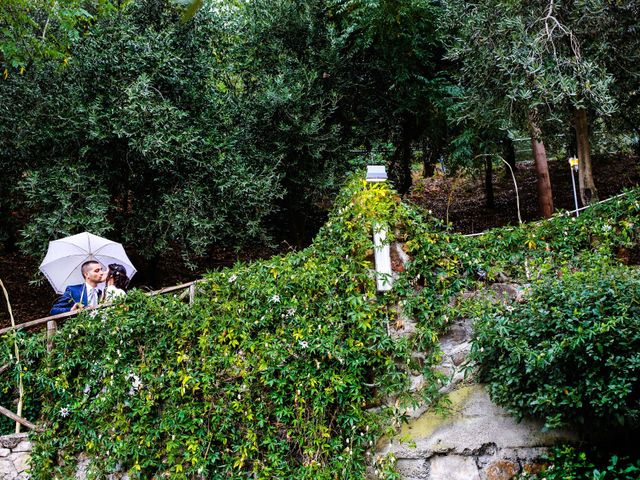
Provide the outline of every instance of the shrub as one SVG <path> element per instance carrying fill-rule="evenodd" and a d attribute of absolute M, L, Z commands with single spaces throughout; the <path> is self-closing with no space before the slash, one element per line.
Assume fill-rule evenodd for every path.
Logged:
<path fill-rule="evenodd" d="M 636 269 L 601 263 L 583 271 L 560 270 L 558 278 L 548 275 L 533 283 L 526 303 L 499 304 L 482 312 L 476 324 L 472 356 L 479 364 L 481 379 L 488 382 L 492 398 L 520 417 L 532 415 L 544 418 L 547 427 L 552 428 L 574 422 L 594 422 L 600 425 L 637 425 L 640 413 L 640 382 L 638 376 L 640 364 L 640 274 Z"/>
<path fill-rule="evenodd" d="M 539 474 L 521 474 L 518 479 L 525 480 L 577 480 L 581 479 L 598 480 L 638 480 L 640 476 L 640 460 L 633 461 L 628 458 L 620 458 L 615 455 L 605 458 L 602 454 L 581 452 L 570 446 L 564 446 L 553 449 L 550 454 L 543 458 L 547 463 Z"/>

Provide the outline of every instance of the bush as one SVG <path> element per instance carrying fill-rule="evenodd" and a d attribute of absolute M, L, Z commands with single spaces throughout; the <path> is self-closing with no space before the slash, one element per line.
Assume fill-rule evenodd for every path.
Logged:
<path fill-rule="evenodd" d="M 627 458 L 620 458 L 615 455 L 603 458 L 602 454 L 581 452 L 569 446 L 555 448 L 544 460 L 548 462 L 540 473 L 535 475 L 521 474 L 520 479 L 540 480 L 577 480 L 581 479 L 598 480 L 638 480 L 640 476 L 640 460 L 633 461 Z"/>
<path fill-rule="evenodd" d="M 640 382 L 638 376 L 640 364 L 640 273 L 632 268 L 603 264 L 581 271 L 559 270 L 559 279 L 547 275 L 533 284 L 525 304 L 496 305 L 484 311 L 476 323 L 472 356 L 480 365 L 481 380 L 488 382 L 492 398 L 520 417 L 531 415 L 543 418 L 549 429 L 572 423 L 594 422 L 601 426 L 637 426 L 640 413 Z"/>

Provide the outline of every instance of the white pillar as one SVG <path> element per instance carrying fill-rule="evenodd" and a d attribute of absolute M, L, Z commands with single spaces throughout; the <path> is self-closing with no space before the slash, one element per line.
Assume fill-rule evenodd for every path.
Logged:
<path fill-rule="evenodd" d="M 378 224 L 374 224 L 373 229 L 374 251 L 377 291 L 380 292 L 391 290 L 393 284 L 389 243 L 386 243 L 387 231 L 387 226 Z M 387 178 L 385 167 L 380 165 L 372 165 L 367 167 L 367 182 L 384 182 Z"/>
<path fill-rule="evenodd" d="M 379 292 L 391 290 L 393 284 L 390 251 L 390 246 L 386 242 L 387 228 L 374 223 L 373 231 L 375 264 L 376 274 L 376 281 L 377 289 Z"/>

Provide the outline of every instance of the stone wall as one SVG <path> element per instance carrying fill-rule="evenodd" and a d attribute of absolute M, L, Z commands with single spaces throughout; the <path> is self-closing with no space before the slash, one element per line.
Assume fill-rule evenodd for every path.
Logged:
<path fill-rule="evenodd" d="M 0 436 L 0 480 L 21 480 L 29 478 L 28 467 L 31 449 L 31 444 L 26 433 L 16 434 L 4 436 Z"/>
<path fill-rule="evenodd" d="M 573 442 L 577 440 L 575 433 L 565 430 L 543 431 L 541 422 L 530 420 L 517 421 L 502 408 L 492 403 L 484 386 L 479 384 L 463 384 L 448 395 L 450 402 L 449 414 L 443 415 L 426 412 L 406 424 L 395 438 L 382 441 L 378 447 L 378 455 L 394 454 L 396 461 L 396 469 L 404 480 L 509 480 L 522 471 L 534 472 L 540 468 L 539 459 L 549 446 L 564 442 Z"/>
<path fill-rule="evenodd" d="M 544 431 L 542 422 L 526 419 L 519 422 L 502 408 L 492 403 L 485 386 L 474 381 L 474 369 L 469 368 L 468 361 L 473 332 L 472 321 L 468 319 L 458 319 L 452 322 L 448 332 L 441 337 L 442 361 L 436 369 L 448 379 L 440 392 L 450 400 L 447 415 L 434 414 L 425 406 L 410 409 L 405 412 L 410 420 L 393 438 L 382 439 L 377 446 L 377 456 L 392 454 L 396 460 L 396 469 L 403 480 L 510 480 L 523 471 L 534 472 L 540 468 L 540 457 L 552 446 L 559 443 L 572 443 L 579 439 L 575 432 L 566 430 Z M 399 312 L 396 328 L 390 333 L 395 336 L 410 336 L 416 333 L 416 323 Z M 517 301 L 522 298 L 522 290 L 518 286 L 507 284 L 497 284 L 491 287 L 499 297 L 508 296 Z M 413 391 L 422 388 L 425 379 L 417 372 L 412 372 L 411 381 Z M 421 354 L 414 351 L 414 357 L 419 358 Z M 368 477 L 375 480 L 375 472 Z"/>

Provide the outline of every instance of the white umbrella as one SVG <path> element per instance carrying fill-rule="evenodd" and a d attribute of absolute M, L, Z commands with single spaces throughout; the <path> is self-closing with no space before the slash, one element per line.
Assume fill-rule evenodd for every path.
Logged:
<path fill-rule="evenodd" d="M 56 292 L 62 294 L 67 286 L 84 283 L 84 278 L 81 271 L 81 267 L 84 262 L 91 260 L 97 261 L 105 267 L 112 263 L 117 263 L 123 265 L 130 280 L 136 274 L 136 270 L 127 256 L 121 244 L 86 232 L 78 234 L 50 242 L 47 253 L 40 266 L 40 270 L 47 278 Z"/>

